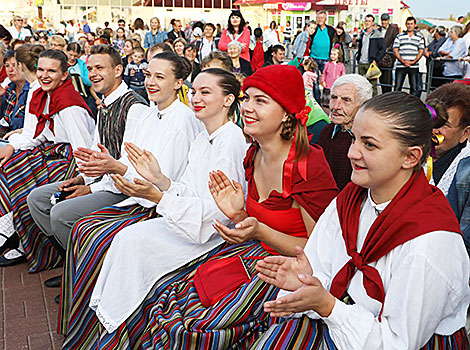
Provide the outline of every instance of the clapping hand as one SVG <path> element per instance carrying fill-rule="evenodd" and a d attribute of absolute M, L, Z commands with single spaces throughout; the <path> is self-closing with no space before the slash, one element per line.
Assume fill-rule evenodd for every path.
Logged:
<path fill-rule="evenodd" d="M 126 170 L 125 166 L 117 160 L 112 157 L 106 147 L 101 144 L 97 144 L 101 151 L 99 152 L 84 148 L 79 148 L 73 153 L 76 157 L 82 160 L 82 162 L 77 162 L 79 167 L 80 172 L 90 177 L 98 177 L 110 173 L 116 173 L 120 172 L 123 174 Z"/>
<path fill-rule="evenodd" d="M 230 244 L 240 244 L 252 240 L 258 239 L 257 234 L 259 231 L 260 224 L 256 218 L 252 217 L 248 217 L 236 224 L 234 230 L 222 224 L 219 220 L 215 220 L 215 224 L 213 226 L 225 241 Z"/>
<path fill-rule="evenodd" d="M 136 170 L 138 174 L 151 183 L 157 186 L 162 190 L 166 190 L 169 186 L 169 181 L 170 182 L 162 172 L 158 161 L 152 153 L 146 150 L 142 150 L 137 146 L 131 143 L 125 143 L 125 149 L 128 155 L 128 158 L 130 162 Z M 168 186 L 164 186 L 167 184 Z"/>
<path fill-rule="evenodd" d="M 95 151 L 91 149 L 82 147 L 78 147 L 73 153 L 75 157 L 84 162 L 88 162 Z"/>
<path fill-rule="evenodd" d="M 257 262 L 256 268 L 259 273 L 258 275 L 260 279 L 279 288 L 290 291 L 294 291 L 302 286 L 302 282 L 298 278 L 299 274 L 313 275 L 313 270 L 304 251 L 301 247 L 297 246 L 295 250 L 296 257 L 272 256 L 267 257 Z"/>
<path fill-rule="evenodd" d="M 221 170 L 210 172 L 209 177 L 210 178 L 209 187 L 211 194 L 220 210 L 231 220 L 235 223 L 240 222 L 248 216 L 244 210 L 245 200 L 242 186 L 235 181 L 231 182 L 228 178 Z"/>
<path fill-rule="evenodd" d="M 130 197 L 137 197 L 142 198 L 158 203 L 164 194 L 149 182 L 141 179 L 135 178 L 133 183 L 127 180 L 122 176 L 118 174 L 112 174 L 110 175 L 114 182 L 116 188 L 122 193 Z"/>
<path fill-rule="evenodd" d="M 307 274 L 299 274 L 298 279 L 302 284 L 302 286 L 294 292 L 276 300 L 267 302 L 264 305 L 264 310 L 273 317 L 286 317 L 296 313 L 300 313 L 313 310 L 323 317 L 328 317 L 331 313 L 336 301 L 336 300 L 323 286 L 318 278 Z"/>
<path fill-rule="evenodd" d="M 280 256 L 270 256 L 258 262 L 256 267 L 260 279 L 277 287 L 289 291 L 294 291 L 292 293 L 273 301 L 266 302 L 263 309 L 273 317 L 285 317 L 297 313 L 313 310 L 323 317 L 327 317 L 331 312 L 335 303 L 335 299 L 322 285 L 319 279 L 313 276 L 313 270 L 302 248 L 297 246 L 295 249 L 296 258 Z"/>

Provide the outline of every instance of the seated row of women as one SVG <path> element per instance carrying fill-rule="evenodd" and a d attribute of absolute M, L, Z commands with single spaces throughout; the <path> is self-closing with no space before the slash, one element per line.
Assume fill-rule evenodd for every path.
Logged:
<path fill-rule="evenodd" d="M 79 173 L 71 160 L 57 176 L 50 176 L 31 186 L 25 179 L 37 172 L 32 164 L 29 173 L 16 167 L 24 157 L 33 157 L 37 148 L 12 153 L 4 162 L 0 184 L 9 202 L 2 214 L 12 216 L 33 272 L 58 265 L 61 246 L 66 252 L 60 302 L 59 330 L 65 337 L 63 349 L 304 349 L 308 348 L 349 349 L 463 349 L 469 347 L 465 326 L 469 297 L 469 262 L 457 221 L 443 193 L 429 184 L 422 169 L 431 150 L 433 121 L 426 106 L 415 97 L 399 92 L 381 95 L 361 105 L 351 130 L 354 139 L 348 155 L 353 168 L 352 182 L 339 194 L 322 149 L 307 142 L 305 96 L 301 74 L 292 66 L 272 66 L 260 69 L 240 84 L 232 74 L 216 67 L 202 71 L 192 84 L 191 110 L 177 99 L 184 75 L 180 57 L 164 52 L 150 60 L 145 85 L 155 107 L 143 107 L 139 116 L 129 111 L 119 151 L 111 155 L 103 144 L 94 150 L 84 142 L 78 147 L 72 142 L 83 178 L 94 178 L 93 191 L 72 195 L 82 183 L 66 180 Z M 71 233 L 58 235 L 44 223 L 60 209 L 70 219 L 77 208 L 89 212 L 71 225 Z M 55 191 L 69 189 L 69 198 L 42 211 L 34 206 Z M 90 80 L 98 86 L 108 79 L 94 66 L 93 53 L 89 61 Z M 113 195 L 115 205 L 95 208 L 102 199 L 101 191 Z M 230 121 L 238 107 L 244 123 L 243 130 Z M 38 68 L 52 74 L 44 64 L 57 58 L 39 57 Z M 48 79 L 40 78 L 42 89 L 47 89 Z M 54 123 L 54 137 L 62 135 Z M 245 98 L 239 108 L 240 90 Z M 106 118 L 103 109 L 98 118 Z"/>

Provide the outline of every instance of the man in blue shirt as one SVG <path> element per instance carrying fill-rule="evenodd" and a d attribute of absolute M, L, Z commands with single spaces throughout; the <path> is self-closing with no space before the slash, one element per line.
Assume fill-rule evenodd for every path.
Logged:
<path fill-rule="evenodd" d="M 87 21 L 86 19 L 82 19 L 81 24 L 82 22 L 82 30 L 84 34 L 86 34 L 90 32 L 91 32 L 90 26 L 89 26 Z"/>
<path fill-rule="evenodd" d="M 326 24 L 327 19 L 327 15 L 326 11 L 317 11 L 317 27 L 314 33 L 311 37 L 311 41 L 310 56 L 313 57 L 318 66 L 317 75 L 320 76 L 320 72 L 323 73 L 325 65 L 329 58 L 330 53 L 334 40 L 334 36 L 336 32 L 334 28 Z M 319 85 L 319 79 L 315 82 L 314 91 L 314 96 L 317 102 L 321 104 L 321 95 Z"/>

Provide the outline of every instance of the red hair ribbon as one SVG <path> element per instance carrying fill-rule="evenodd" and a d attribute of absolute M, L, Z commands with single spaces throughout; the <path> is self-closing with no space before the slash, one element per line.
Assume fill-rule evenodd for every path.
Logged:
<path fill-rule="evenodd" d="M 301 111 L 295 114 L 295 118 L 300 121 L 301 125 L 306 126 L 309 116 L 309 114 L 311 111 L 311 107 L 309 106 L 305 106 Z"/>
<path fill-rule="evenodd" d="M 283 181 L 283 190 L 282 195 L 284 198 L 288 197 L 291 193 L 292 182 L 293 168 L 295 162 L 296 154 L 295 150 L 297 135 L 297 127 L 296 129 L 289 153 L 284 165 L 283 174 L 284 172 Z M 305 106 L 301 111 L 295 114 L 295 118 L 305 127 L 309 117 L 309 113 L 311 112 L 311 106 Z M 304 180 L 307 180 L 307 159 L 305 158 L 298 161 L 298 169 L 299 173 Z"/>

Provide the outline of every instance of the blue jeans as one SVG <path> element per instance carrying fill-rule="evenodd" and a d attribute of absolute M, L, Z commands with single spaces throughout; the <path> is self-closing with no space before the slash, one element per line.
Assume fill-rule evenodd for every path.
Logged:
<path fill-rule="evenodd" d="M 325 65 L 328 61 L 329 60 L 317 59 L 314 58 L 315 62 L 317 63 L 318 67 L 316 71 L 318 77 L 315 83 L 313 91 L 315 100 L 321 105 L 321 93 L 319 84 L 320 78 L 320 72 L 323 73 L 325 66 Z"/>
<path fill-rule="evenodd" d="M 406 68 L 399 67 L 397 68 L 396 69 L 396 76 L 395 91 L 401 91 L 403 86 L 403 85 L 406 75 L 408 75 L 408 78 L 410 86 L 410 94 L 415 95 L 413 96 L 418 96 L 418 81 L 419 69 L 418 67 L 414 68 L 404 67 Z"/>
<path fill-rule="evenodd" d="M 285 47 L 285 57 L 288 58 L 289 58 L 290 53 L 290 49 L 291 41 L 289 40 L 284 40 L 283 43 Z"/>

